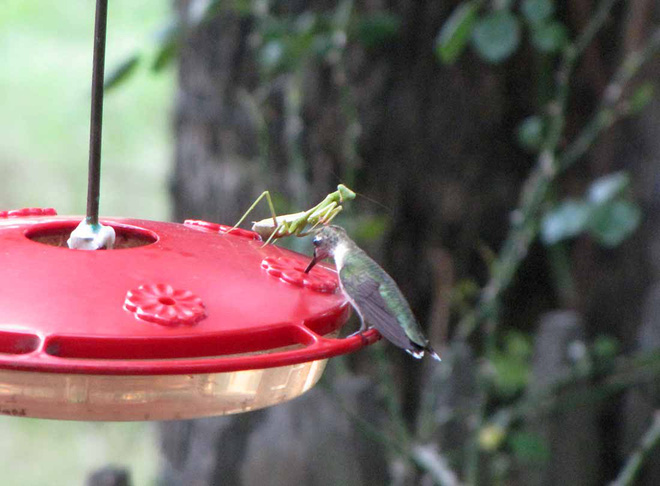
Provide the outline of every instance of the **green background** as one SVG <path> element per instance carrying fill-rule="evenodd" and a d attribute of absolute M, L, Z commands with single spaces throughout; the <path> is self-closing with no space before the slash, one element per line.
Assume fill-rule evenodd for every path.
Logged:
<path fill-rule="evenodd" d="M 0 6 L 0 210 L 27 207 L 53 207 L 61 214 L 84 214 L 86 193 L 94 4 L 93 0 L 70 0 L 55 2 L 39 0 L 1 0 Z M 101 207 L 101 215 L 163 220 L 169 217 L 167 178 L 172 152 L 170 123 L 175 81 L 174 68 L 154 76 L 147 66 L 140 66 L 137 75 L 119 89 L 108 93 L 105 99 Z M 3 485 L 84 484 L 84 478 L 93 469 L 111 464 L 129 467 L 135 485 L 154 484 L 158 461 L 155 424 L 149 423 L 86 423 L 0 417 L 0 451 Z M 157 31 L 170 17 L 171 2 L 159 0 L 111 0 L 109 10 L 106 71 L 110 70 L 137 49 L 149 48 Z"/>

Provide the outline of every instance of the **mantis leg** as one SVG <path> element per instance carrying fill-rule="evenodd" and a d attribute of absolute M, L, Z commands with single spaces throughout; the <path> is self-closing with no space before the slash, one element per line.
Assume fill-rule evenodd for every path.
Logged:
<path fill-rule="evenodd" d="M 332 210 L 330 214 L 321 218 L 311 227 L 309 231 L 303 232 L 298 233 L 297 236 L 302 237 L 309 236 L 307 235 L 312 234 L 319 224 L 323 224 L 326 225 L 330 223 L 343 208 L 340 206 Z"/>
<path fill-rule="evenodd" d="M 298 236 L 306 236 L 310 232 L 303 233 L 305 226 L 312 223 L 314 228 L 327 217 L 327 214 L 331 213 L 337 206 L 337 201 L 328 200 L 329 196 L 324 200 L 316 206 L 307 211 L 299 218 L 289 223 L 289 232 Z"/>
<path fill-rule="evenodd" d="M 336 202 L 331 202 L 326 205 L 319 208 L 315 208 L 313 212 L 309 215 L 309 219 L 311 222 L 316 221 L 315 226 L 319 222 L 323 222 L 328 216 L 330 214 L 339 206 Z"/>
<path fill-rule="evenodd" d="M 314 232 L 314 231 L 319 224 L 327 224 L 341 211 L 342 207 L 336 207 L 336 203 L 334 203 L 321 212 L 316 211 L 311 216 L 304 216 L 293 223 L 298 225 L 302 222 L 303 224 L 291 231 L 298 237 L 304 237 Z M 304 232 L 302 231 L 307 223 L 309 223 L 312 219 L 316 219 L 316 223 L 311 227 L 309 231 Z"/>
<path fill-rule="evenodd" d="M 262 247 L 262 248 L 266 246 L 270 243 L 271 243 L 273 239 L 277 238 L 277 235 L 280 231 L 281 230 L 286 228 L 285 224 L 287 223 L 283 222 L 278 226 L 276 226 L 274 231 L 271 234 Z"/>
<path fill-rule="evenodd" d="M 304 234 L 299 236 L 305 236 L 313 231 L 320 224 L 327 225 L 342 211 L 343 207 L 339 206 L 336 207 L 332 206 L 327 210 L 320 214 L 319 213 L 319 218 L 317 221 L 312 227 L 309 232 Z"/>
<path fill-rule="evenodd" d="M 229 233 L 240 225 L 263 198 L 266 197 L 273 220 L 274 227 L 276 228 L 275 232 L 277 232 L 279 228 L 278 229 L 277 217 L 271 197 L 269 191 L 264 191 L 254 202 L 250 207 L 243 215 L 239 220 L 231 229 L 226 232 Z M 273 235 L 268 240 L 272 239 Z"/>
<path fill-rule="evenodd" d="M 335 208 L 327 214 L 325 215 L 321 221 L 324 225 L 328 225 L 343 209 L 343 207 L 342 206 L 338 206 Z"/>

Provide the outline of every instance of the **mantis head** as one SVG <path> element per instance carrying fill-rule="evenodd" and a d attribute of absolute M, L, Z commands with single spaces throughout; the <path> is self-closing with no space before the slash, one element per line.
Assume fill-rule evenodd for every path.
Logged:
<path fill-rule="evenodd" d="M 356 193 L 344 185 L 340 183 L 337 187 L 337 193 L 338 191 L 340 197 L 340 201 L 343 202 L 347 200 L 351 200 L 355 198 L 356 197 Z"/>

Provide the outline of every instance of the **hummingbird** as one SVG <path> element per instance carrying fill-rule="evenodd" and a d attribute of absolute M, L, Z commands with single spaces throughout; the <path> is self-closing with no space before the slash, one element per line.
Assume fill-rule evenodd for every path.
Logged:
<path fill-rule="evenodd" d="M 427 351 L 434 359 L 441 361 L 439 357 L 430 346 L 410 308 L 409 304 L 392 278 L 371 258 L 351 240 L 344 229 L 333 225 L 327 225 L 317 232 L 313 240 L 314 256 L 305 271 L 307 273 L 320 261 L 331 256 L 335 259 L 341 290 L 358 314 L 361 324 L 359 329 L 355 334 L 360 334 L 369 328 L 367 322 L 377 329 L 381 335 L 416 358 L 421 359 Z"/>

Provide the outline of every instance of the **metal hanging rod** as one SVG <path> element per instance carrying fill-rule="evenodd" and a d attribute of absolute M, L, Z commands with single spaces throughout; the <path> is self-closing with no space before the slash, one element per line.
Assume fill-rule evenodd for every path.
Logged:
<path fill-rule="evenodd" d="M 91 225 L 97 225 L 99 221 L 99 207 L 100 185 L 102 132 L 104 70 L 108 0 L 97 0 L 96 5 L 93 64 L 91 109 L 88 180 L 87 212 L 86 217 L 87 223 Z"/>

